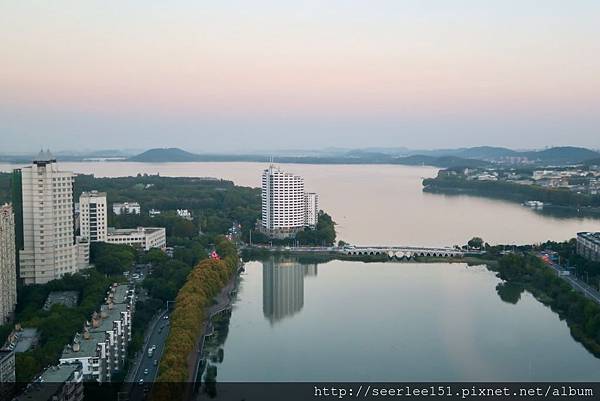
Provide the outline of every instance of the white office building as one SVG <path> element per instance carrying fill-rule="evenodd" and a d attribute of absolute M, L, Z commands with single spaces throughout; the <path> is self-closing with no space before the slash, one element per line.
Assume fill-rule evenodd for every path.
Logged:
<path fill-rule="evenodd" d="M 85 251 L 86 243 L 76 244 L 74 234 L 73 173 L 59 170 L 54 157 L 48 151 L 40 153 L 32 165 L 15 171 L 16 185 L 21 196 L 20 202 L 22 222 L 18 228 L 22 243 L 22 248 L 19 252 L 19 273 L 25 284 L 42 284 L 61 277 L 67 273 L 76 273 L 80 268 L 78 252 Z"/>
<path fill-rule="evenodd" d="M 102 192 L 92 191 L 90 192 L 84 192 L 80 195 L 79 202 L 80 235 L 92 242 L 105 242 L 107 237 L 107 200 L 106 193 Z"/>
<path fill-rule="evenodd" d="M 305 226 L 312 227 L 316 227 L 318 220 L 318 213 L 319 209 L 318 202 L 318 195 L 315 193 L 305 193 Z"/>
<path fill-rule="evenodd" d="M 0 303 L 0 325 L 4 324 L 12 318 L 17 300 L 16 283 L 16 263 L 15 240 L 15 221 L 11 205 L 0 206 Z"/>
<path fill-rule="evenodd" d="M 106 242 L 114 244 L 129 245 L 148 251 L 153 248 L 166 249 L 166 229 L 162 227 L 140 227 L 133 229 L 117 229 L 110 227 L 108 233 Z"/>
<path fill-rule="evenodd" d="M 141 212 L 141 208 L 139 203 L 137 202 L 126 202 L 122 203 L 115 203 L 112 206 L 114 215 L 130 214 L 132 214 L 139 215 Z"/>

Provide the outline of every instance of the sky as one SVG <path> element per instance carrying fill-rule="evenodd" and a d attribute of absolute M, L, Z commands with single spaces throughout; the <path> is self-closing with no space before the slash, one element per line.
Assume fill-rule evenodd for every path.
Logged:
<path fill-rule="evenodd" d="M 35 151 L 42 147 L 57 150 L 176 147 L 202 152 L 237 152 L 282 149 L 317 149 L 323 147 L 380 147 L 441 148 L 482 145 L 492 145 L 525 148 L 572 145 L 600 148 L 600 0 L 412 0 L 194 1 L 3 0 L 0 4 L 0 153 Z"/>

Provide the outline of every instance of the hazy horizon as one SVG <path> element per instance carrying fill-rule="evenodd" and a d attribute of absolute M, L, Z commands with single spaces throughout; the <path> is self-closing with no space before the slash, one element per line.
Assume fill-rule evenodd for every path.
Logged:
<path fill-rule="evenodd" d="M 2 152 L 33 152 L 42 147 L 56 150 L 179 147 L 193 152 L 216 153 L 287 149 L 394 147 L 433 149 L 489 145 L 521 149 L 569 145 L 599 149 L 600 103 L 600 24 L 600 2 L 588 0 L 562 1 L 509 0 L 484 2 L 469 0 L 423 0 L 358 2 L 354 1 L 254 2 L 250 5 L 238 0 L 208 4 L 185 0 L 169 2 L 139 1 L 113 3 L 69 0 L 47 3 L 25 0 L 0 4 L 0 47 L 4 57 L 0 72 L 0 137 L 3 141 Z"/>

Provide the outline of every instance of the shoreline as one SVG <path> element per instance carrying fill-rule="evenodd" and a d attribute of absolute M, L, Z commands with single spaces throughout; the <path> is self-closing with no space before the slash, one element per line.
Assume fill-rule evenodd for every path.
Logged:
<path fill-rule="evenodd" d="M 238 287 L 240 273 L 244 267 L 242 262 L 236 272 L 225 286 L 221 290 L 219 294 L 212 299 L 216 302 L 205 308 L 205 318 L 202 326 L 201 333 L 197 341 L 193 352 L 188 357 L 188 382 L 195 382 L 198 374 L 198 369 L 203 358 L 203 354 L 206 337 L 212 335 L 213 331 L 213 326 L 212 319 L 218 314 L 232 307 L 232 303 L 233 299 L 232 295 Z"/>

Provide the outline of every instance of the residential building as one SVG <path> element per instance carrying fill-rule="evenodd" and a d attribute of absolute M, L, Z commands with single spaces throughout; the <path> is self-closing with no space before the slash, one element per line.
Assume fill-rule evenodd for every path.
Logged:
<path fill-rule="evenodd" d="M 271 164 L 269 168 L 264 170 L 262 176 L 262 218 L 260 224 L 261 230 L 267 234 L 279 238 L 284 238 L 293 236 L 305 226 L 305 204 L 304 181 L 302 177 L 286 172 Z"/>
<path fill-rule="evenodd" d="M 60 359 L 61 364 L 74 362 L 81 363 L 83 376 L 88 380 L 103 382 L 110 382 L 113 374 L 120 371 L 123 367 L 126 359 L 128 345 L 132 338 L 132 321 L 135 303 L 134 289 L 124 285 L 113 284 L 107 293 L 106 303 L 102 305 L 99 312 L 94 312 L 90 321 L 85 323 L 81 333 L 76 334 L 72 343 L 66 346 Z"/>
<path fill-rule="evenodd" d="M 82 367 L 81 363 L 73 363 L 53 366 L 46 369 L 34 382 L 30 383 L 24 391 L 20 395 L 15 398 L 15 401 L 82 401 L 84 397 L 84 393 Z"/>
<path fill-rule="evenodd" d="M 92 191 L 82 193 L 79 198 L 80 234 L 82 237 L 86 238 L 91 242 L 105 242 L 107 235 L 107 198 L 106 193 L 102 192 Z"/>
<path fill-rule="evenodd" d="M 11 205 L 0 206 L 0 303 L 0 325 L 7 323 L 12 317 L 17 300 L 16 283 L 16 263 L 15 240 L 15 221 Z"/>
<path fill-rule="evenodd" d="M 581 232 L 577 234 L 576 243 L 577 253 L 587 259 L 596 262 L 600 261 L 600 232 Z"/>
<path fill-rule="evenodd" d="M 166 245 L 166 229 L 159 227 L 138 227 L 134 229 L 117 229 L 110 227 L 108 230 L 106 243 L 120 244 L 129 245 L 140 248 L 147 251 L 153 248 L 165 249 Z"/>
<path fill-rule="evenodd" d="M 14 385 L 16 381 L 15 366 L 15 356 L 13 351 L 7 350 L 0 350 L 0 400 L 11 399 L 14 388 Z"/>
<path fill-rule="evenodd" d="M 56 160 L 49 151 L 42 151 L 30 166 L 15 170 L 13 176 L 13 206 L 15 210 L 19 276 L 25 284 L 42 284 L 61 277 L 67 273 L 76 273 L 80 268 L 78 252 L 86 247 L 75 244 L 74 225 L 73 183 L 75 175 L 71 172 L 62 171 L 58 168 Z"/>
<path fill-rule="evenodd" d="M 141 208 L 138 202 L 125 202 L 123 203 L 115 203 L 112 205 L 113 213 L 116 215 L 128 214 L 132 214 L 139 215 L 141 212 Z"/>
<path fill-rule="evenodd" d="M 176 211 L 178 216 L 187 220 L 192 221 L 193 219 L 192 215 L 190 211 L 186 209 L 177 209 Z"/>
<path fill-rule="evenodd" d="M 4 348 L 10 350 L 14 351 L 16 353 L 21 353 L 26 352 L 36 347 L 39 342 L 39 338 L 40 338 L 38 330 L 35 328 L 24 328 L 18 323 L 17 323 L 14 330 L 10 333 L 5 344 Z"/>
<path fill-rule="evenodd" d="M 0 350 L 0 383 L 6 383 L 15 382 L 16 378 L 15 373 L 15 356 L 13 351 L 7 350 Z"/>
<path fill-rule="evenodd" d="M 318 202 L 318 195 L 315 193 L 305 193 L 305 220 L 304 225 L 310 227 L 316 227 L 318 220 L 318 213 L 319 209 Z"/>
<path fill-rule="evenodd" d="M 90 255 L 90 243 L 88 239 L 80 236 L 76 237 L 77 254 L 77 258 L 76 262 L 79 270 L 85 269 L 89 267 Z"/>

